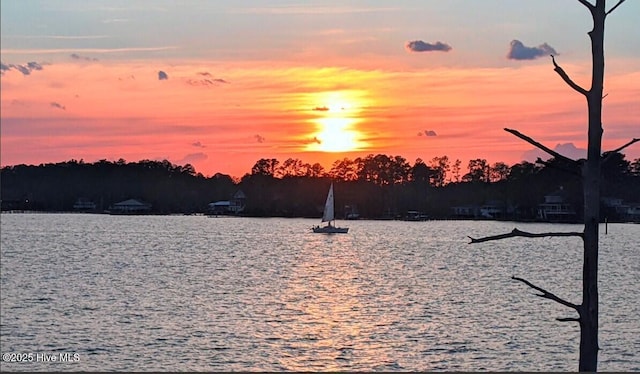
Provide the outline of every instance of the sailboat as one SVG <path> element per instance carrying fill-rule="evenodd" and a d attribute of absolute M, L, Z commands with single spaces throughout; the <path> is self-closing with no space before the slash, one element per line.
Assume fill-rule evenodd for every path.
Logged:
<path fill-rule="evenodd" d="M 321 222 L 327 222 L 327 226 L 314 226 L 312 229 L 314 233 L 324 233 L 328 234 L 339 233 L 347 233 L 349 228 L 343 228 L 335 226 L 334 201 L 333 183 L 332 183 L 329 190 L 325 204 L 323 215 Z"/>

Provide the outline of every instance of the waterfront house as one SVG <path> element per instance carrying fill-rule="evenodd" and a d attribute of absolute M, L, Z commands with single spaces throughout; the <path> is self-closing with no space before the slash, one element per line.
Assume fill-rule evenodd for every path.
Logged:
<path fill-rule="evenodd" d="M 566 193 L 561 186 L 559 189 L 549 194 L 544 196 L 544 203 L 538 204 L 538 219 L 547 222 L 577 222 L 577 214 L 572 204 L 567 201 Z"/>
<path fill-rule="evenodd" d="M 452 214 L 452 218 L 461 219 L 474 219 L 479 216 L 480 208 L 476 206 L 455 206 L 451 208 Z"/>
<path fill-rule="evenodd" d="M 411 211 L 407 211 L 407 213 L 405 217 L 404 218 L 405 221 L 425 221 L 429 219 L 428 215 L 422 212 L 414 210 L 409 210 Z"/>
<path fill-rule="evenodd" d="M 239 189 L 233 196 L 231 200 L 224 200 L 213 202 L 208 204 L 207 214 L 212 215 L 237 215 L 241 213 L 244 209 L 246 204 L 246 195 Z"/>
<path fill-rule="evenodd" d="M 481 218 L 492 219 L 505 219 L 506 215 L 505 203 L 503 201 L 495 200 L 491 200 L 482 205 L 479 210 Z"/>
<path fill-rule="evenodd" d="M 113 204 L 109 209 L 109 214 L 144 214 L 148 213 L 151 209 L 151 204 L 146 203 L 136 199 L 130 199 Z"/>
<path fill-rule="evenodd" d="M 640 222 L 640 203 L 629 203 L 620 198 L 610 197 L 602 197 L 601 200 L 603 207 L 601 214 L 606 219 L 610 221 L 631 222 Z"/>

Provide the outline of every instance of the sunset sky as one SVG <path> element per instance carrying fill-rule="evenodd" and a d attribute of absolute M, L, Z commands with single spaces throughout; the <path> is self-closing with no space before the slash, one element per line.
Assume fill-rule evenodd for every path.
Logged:
<path fill-rule="evenodd" d="M 219 172 L 240 178 L 261 158 L 296 158 L 308 163 L 320 162 L 328 171 L 335 160 L 376 154 L 403 155 L 412 165 L 417 157 L 427 161 L 437 156 L 448 156 L 451 161 L 483 158 L 491 163 L 502 161 L 510 165 L 541 156 L 533 147 L 503 130 L 511 127 L 572 158 L 585 157 L 587 120 L 585 98 L 568 87 L 554 71 L 548 54 L 555 54 L 559 63 L 578 84 L 590 88 L 590 14 L 577 0 L 465 0 L 185 1 L 1 0 L 1 166 L 80 160 L 167 160 L 180 165 L 189 163 L 207 177 Z M 640 135 L 640 0 L 628 0 L 607 18 L 603 151 L 612 150 Z M 638 142 L 624 151 L 629 161 L 640 157 Z"/>

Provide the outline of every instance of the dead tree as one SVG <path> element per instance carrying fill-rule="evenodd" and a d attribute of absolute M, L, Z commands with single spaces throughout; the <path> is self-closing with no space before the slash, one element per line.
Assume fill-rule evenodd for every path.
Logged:
<path fill-rule="evenodd" d="M 601 151 L 601 143 L 603 130 L 601 118 L 603 95 L 604 65 L 604 34 L 606 18 L 626 0 L 619 0 L 607 11 L 606 0 L 596 0 L 594 5 L 586 0 L 577 0 L 589 10 L 593 21 L 593 28 L 588 34 L 591 40 L 592 54 L 592 77 L 591 88 L 587 90 L 574 82 L 556 61 L 553 55 L 551 57 L 555 72 L 574 90 L 586 97 L 588 109 L 588 151 L 587 160 L 576 161 L 559 154 L 515 130 L 504 129 L 555 157 L 580 166 L 584 197 L 584 232 L 561 232 L 529 233 L 514 229 L 511 233 L 483 238 L 471 238 L 471 244 L 514 237 L 526 237 L 530 238 L 560 236 L 576 236 L 581 238 L 584 244 L 582 304 L 574 304 L 561 298 L 550 292 L 533 284 L 523 278 L 511 277 L 540 292 L 537 296 L 552 300 L 577 312 L 579 317 L 562 318 L 556 320 L 566 322 L 578 322 L 580 327 L 579 372 L 593 372 L 597 371 L 598 337 L 598 285 L 597 281 L 599 234 L 600 174 L 601 164 L 606 160 Z M 640 140 L 636 138 L 614 151 L 619 151 Z"/>

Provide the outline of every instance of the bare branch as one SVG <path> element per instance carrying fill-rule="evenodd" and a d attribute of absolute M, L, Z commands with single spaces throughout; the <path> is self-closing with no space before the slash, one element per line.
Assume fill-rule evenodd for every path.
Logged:
<path fill-rule="evenodd" d="M 604 14 L 607 16 L 611 13 L 619 6 L 627 0 L 619 0 L 617 4 Z"/>
<path fill-rule="evenodd" d="M 640 138 L 635 138 L 630 141 L 622 146 L 614 150 L 610 151 L 606 153 L 607 155 L 602 159 L 602 163 L 604 163 L 610 159 L 614 153 L 616 153 L 633 144 L 640 141 Z"/>
<path fill-rule="evenodd" d="M 569 302 L 559 297 L 554 294 L 549 292 L 542 288 L 534 285 L 530 282 L 524 279 L 517 277 L 512 276 L 512 279 L 519 281 L 542 293 L 540 294 L 536 294 L 536 296 L 549 299 L 555 301 L 560 304 L 566 306 L 575 310 L 579 312 L 579 306 L 575 304 Z"/>
<path fill-rule="evenodd" d="M 581 87 L 571 80 L 571 79 L 561 67 L 557 64 L 553 55 L 551 55 L 552 60 L 554 67 L 554 69 L 569 86 L 578 92 L 586 96 L 588 95 L 588 91 Z"/>
<path fill-rule="evenodd" d="M 570 318 L 556 318 L 557 321 L 564 322 L 579 322 L 582 320 L 579 318 L 574 318 L 568 317 Z"/>
<path fill-rule="evenodd" d="M 560 154 L 556 152 L 527 136 L 517 131 L 512 129 L 504 128 L 504 130 L 512 134 L 533 145 L 555 157 L 557 159 L 561 159 L 566 161 L 570 163 L 576 163 L 576 161 Z"/>
<path fill-rule="evenodd" d="M 581 3 L 591 11 L 591 10 L 595 8 L 594 7 L 592 4 L 585 0 L 577 0 Z"/>
<path fill-rule="evenodd" d="M 525 232 L 515 228 L 509 233 L 479 238 L 473 238 L 468 236 L 471 241 L 467 244 L 471 244 L 489 241 L 499 240 L 514 237 L 526 237 L 530 238 L 551 237 L 577 237 L 584 238 L 584 234 L 579 232 L 556 232 L 534 233 Z"/>

